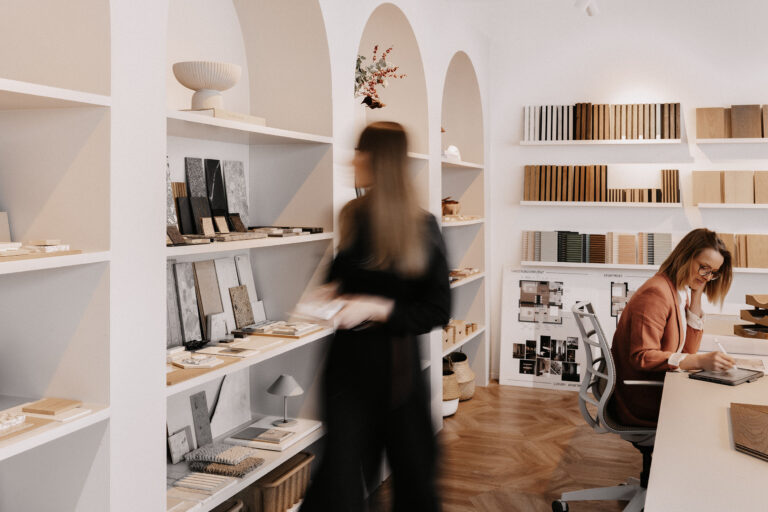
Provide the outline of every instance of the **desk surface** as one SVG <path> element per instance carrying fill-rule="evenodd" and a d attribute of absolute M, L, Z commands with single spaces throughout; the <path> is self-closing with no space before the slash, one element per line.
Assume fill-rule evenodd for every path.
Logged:
<path fill-rule="evenodd" d="M 729 511 L 768 510 L 768 462 L 734 451 L 729 413 L 730 402 L 738 402 L 768 405 L 768 377 L 764 377 L 755 382 L 733 387 L 689 379 L 686 373 L 668 373 L 665 382 L 645 508 L 646 512 L 710 511 L 717 512 Z"/>

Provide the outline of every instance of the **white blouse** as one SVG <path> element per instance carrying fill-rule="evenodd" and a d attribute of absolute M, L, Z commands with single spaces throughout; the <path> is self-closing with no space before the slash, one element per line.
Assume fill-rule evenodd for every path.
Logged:
<path fill-rule="evenodd" d="M 681 290 L 678 290 L 679 299 L 680 317 L 686 319 L 686 325 L 690 326 L 694 329 L 699 330 L 703 330 L 703 320 L 704 314 L 700 317 L 696 315 L 686 308 L 686 304 L 688 300 L 688 294 L 687 287 Z M 678 367 L 680 363 L 688 355 L 682 353 L 685 344 L 685 340 L 687 329 L 684 329 L 677 351 L 668 358 L 668 365 Z"/>

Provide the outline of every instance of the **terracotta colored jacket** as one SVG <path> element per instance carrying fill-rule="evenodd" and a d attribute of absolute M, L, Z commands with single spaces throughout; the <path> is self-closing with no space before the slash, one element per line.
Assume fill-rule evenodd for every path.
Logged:
<path fill-rule="evenodd" d="M 656 274 L 642 285 L 634 294 L 623 310 L 613 340 L 611 350 L 616 367 L 617 385 L 611 404 L 612 414 L 618 422 L 625 425 L 656 426 L 660 408 L 662 388 L 654 386 L 625 386 L 623 380 L 654 380 L 663 381 L 666 372 L 678 368 L 669 365 L 667 359 L 677 351 L 685 332 L 684 353 L 697 353 L 701 342 L 702 332 L 687 325 L 685 318 L 680 318 L 679 296 L 671 280 L 665 274 Z"/>

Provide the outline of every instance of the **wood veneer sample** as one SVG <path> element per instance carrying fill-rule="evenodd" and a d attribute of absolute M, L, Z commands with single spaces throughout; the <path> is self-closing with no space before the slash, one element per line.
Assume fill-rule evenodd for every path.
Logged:
<path fill-rule="evenodd" d="M 768 309 L 768 294 L 746 294 L 746 303 L 757 308 Z"/>
<path fill-rule="evenodd" d="M 201 226 L 201 230 L 203 235 L 211 237 L 215 236 L 216 232 L 213 224 L 213 220 L 209 217 L 202 217 L 200 220 Z"/>
<path fill-rule="evenodd" d="M 768 204 L 768 171 L 754 171 L 754 202 L 758 204 Z"/>
<path fill-rule="evenodd" d="M 730 403 L 730 413 L 734 444 L 737 451 L 768 461 L 768 406 L 754 404 Z"/>
<path fill-rule="evenodd" d="M 682 139 L 681 132 L 681 114 L 680 103 L 674 103 L 674 115 L 673 119 L 674 127 L 674 137 L 672 138 L 678 139 Z"/>
<path fill-rule="evenodd" d="M 723 202 L 727 204 L 754 204 L 754 171 L 723 171 L 722 176 L 722 190 Z"/>
<path fill-rule="evenodd" d="M 731 108 L 731 130 L 733 138 L 758 138 L 762 137 L 762 114 L 760 105 L 733 105 Z"/>
<path fill-rule="evenodd" d="M 746 236 L 747 261 L 746 262 L 748 267 L 753 268 L 768 268 L 768 235 L 756 234 L 750 234 Z"/>
<path fill-rule="evenodd" d="M 22 407 L 22 412 L 37 414 L 54 416 L 63 412 L 65 412 L 80 406 L 82 402 L 78 400 L 74 400 L 59 398 L 45 398 Z"/>
<path fill-rule="evenodd" d="M 230 232 L 227 221 L 225 216 L 215 216 L 213 220 L 214 220 L 216 229 L 217 232 L 226 234 Z"/>
<path fill-rule="evenodd" d="M 734 234 L 728 233 L 717 233 L 718 236 L 723 242 L 731 255 L 732 266 L 737 266 L 737 248 Z"/>
<path fill-rule="evenodd" d="M 254 317 L 249 298 L 247 289 L 245 285 L 240 285 L 242 286 L 233 287 L 229 289 L 235 321 L 236 327 L 238 329 L 254 324 Z"/>
<path fill-rule="evenodd" d="M 692 171 L 693 187 L 693 202 L 695 206 L 701 203 L 723 203 L 723 197 L 721 189 L 722 185 L 722 175 L 723 171 Z"/>
<path fill-rule="evenodd" d="M 714 107 L 716 108 L 696 108 L 696 137 L 701 139 L 710 138 L 727 138 L 726 131 L 726 108 Z"/>
<path fill-rule="evenodd" d="M 737 262 L 735 266 L 738 267 L 745 268 L 748 266 L 747 251 L 747 235 L 743 234 L 735 234 L 734 237 L 736 248 Z"/>
<path fill-rule="evenodd" d="M 224 311 L 219 288 L 214 260 L 207 260 L 194 262 L 194 267 L 198 304 L 201 319 L 205 319 L 209 315 L 225 312 Z M 207 336 L 207 327 L 205 322 L 203 322 L 203 332 Z"/>

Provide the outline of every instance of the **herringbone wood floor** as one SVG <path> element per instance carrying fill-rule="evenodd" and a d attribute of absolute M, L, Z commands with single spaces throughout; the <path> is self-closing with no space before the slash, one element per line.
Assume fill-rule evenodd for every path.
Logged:
<path fill-rule="evenodd" d="M 444 512 L 541 512 L 551 511 L 551 501 L 565 491 L 620 484 L 630 476 L 639 476 L 642 459 L 640 453 L 628 443 L 610 434 L 595 434 L 579 414 L 576 393 L 494 385 L 485 388 L 477 388 L 474 398 L 460 404 L 457 414 L 444 420 L 444 427 L 438 437 L 441 448 L 439 487 Z M 620 511 L 625 503 L 613 502 L 570 502 L 570 511 Z M 376 494 L 377 510 L 389 510 L 390 487 L 385 483 Z"/>

